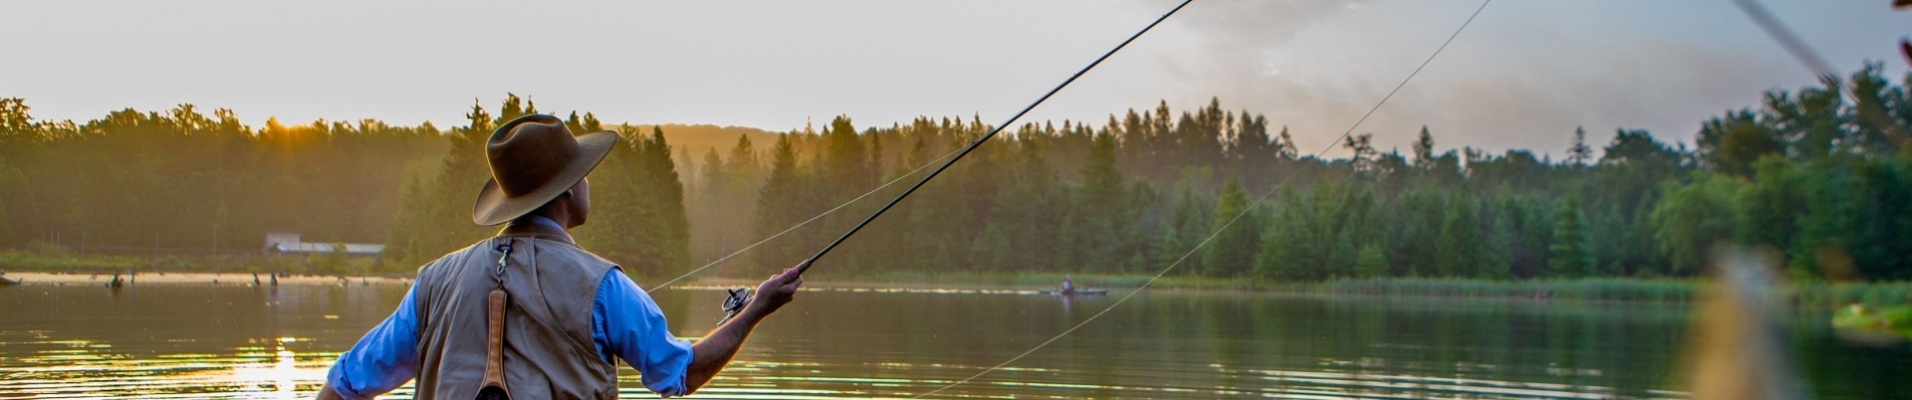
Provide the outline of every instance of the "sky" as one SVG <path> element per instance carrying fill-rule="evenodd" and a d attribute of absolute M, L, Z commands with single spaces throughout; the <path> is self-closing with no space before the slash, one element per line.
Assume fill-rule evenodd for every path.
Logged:
<path fill-rule="evenodd" d="M 609 122 L 737 125 L 784 131 L 848 114 L 860 126 L 887 126 L 925 115 L 974 117 L 997 124 L 1176 4 L 1168 0 L 900 2 L 896 1 L 554 2 L 528 6 L 502 1 L 268 2 L 236 1 L 138 2 L 14 1 L 0 16 L 0 97 L 24 97 L 37 119 L 87 121 L 117 109 L 164 110 L 181 103 L 234 110 L 248 124 L 375 118 L 398 124 L 460 125 L 474 100 L 493 110 L 508 91 L 528 97 L 544 112 L 590 111 Z M 1619 128 L 1647 129 L 1663 140 L 1689 143 L 1703 121 L 1731 109 L 1756 106 L 1765 91 L 1814 85 L 1815 77 L 1729 1 L 1608 0 L 1557 1 L 1495 0 L 1440 56 L 1353 133 L 1372 133 L 1377 147 L 1405 152 L 1423 124 L 1434 134 L 1438 148 L 1529 149 L 1559 158 L 1580 126 L 1598 148 Z M 1266 115 L 1272 125 L 1288 128 L 1303 152 L 1345 157 L 1335 140 L 1428 56 L 1482 3 L 1471 0 L 1380 1 L 1205 0 L 1196 2 L 1036 109 L 1024 121 L 1068 119 L 1102 124 L 1110 114 L 1168 103 L 1173 110 L 1191 110 L 1217 98 L 1224 108 Z M 1912 33 L 1912 11 L 1892 11 L 1884 0 L 1764 0 L 1769 8 L 1842 72 L 1856 71 L 1867 60 L 1882 62 L 1895 82 L 1908 71 L 1897 42 Z"/>

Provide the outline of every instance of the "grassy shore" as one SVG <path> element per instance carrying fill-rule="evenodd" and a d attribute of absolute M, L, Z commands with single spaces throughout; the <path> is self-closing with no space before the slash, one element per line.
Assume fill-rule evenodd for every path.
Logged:
<path fill-rule="evenodd" d="M 1393 297 L 1436 297 L 1498 299 L 1513 298 L 1541 298 L 1553 300 L 1683 303 L 1699 299 L 1712 286 L 1708 281 L 1696 279 L 1589 278 L 1581 279 L 1501 281 L 1469 279 L 1415 278 L 1344 279 L 1319 282 L 1277 282 L 1245 278 L 1224 278 L 1171 275 L 1159 279 L 1150 286 L 1155 289 L 1170 289 Z M 1064 274 L 1044 273 L 998 274 L 899 272 L 840 275 L 823 274 L 811 279 L 812 284 L 836 287 L 1018 288 L 1029 289 L 1054 287 L 1064 278 Z M 1857 303 L 1880 305 L 1912 304 L 1912 282 L 1855 282 L 1849 283 L 1801 282 L 1790 284 L 1786 289 L 1796 305 L 1807 307 L 1834 307 Z M 1151 275 L 1127 274 L 1073 274 L 1073 278 L 1078 286 L 1116 289 L 1116 294 L 1147 282 Z M 720 280 L 734 285 L 736 280 Z"/>
<path fill-rule="evenodd" d="M 1583 279 L 1502 281 L 1466 279 L 1413 278 L 1344 279 L 1319 282 L 1279 282 L 1247 278 L 1228 278 L 1170 275 L 1155 281 L 1151 288 L 1164 289 L 1400 297 L 1537 298 L 1564 300 L 1684 303 L 1698 299 L 1711 286 L 1707 281 L 1695 279 L 1589 278 Z M 234 273 L 269 272 L 333 276 L 409 276 L 416 266 L 382 266 L 375 259 L 356 257 L 313 257 L 249 255 L 199 256 L 93 255 L 47 252 L 0 251 L 0 268 L 8 271 L 89 274 L 121 271 Z M 1057 273 L 991 273 L 898 271 L 875 273 L 842 273 L 821 271 L 809 280 L 810 285 L 822 287 L 880 287 L 996 289 L 1035 289 L 1055 287 L 1066 275 Z M 1856 303 L 1879 305 L 1912 304 L 1912 282 L 1794 282 L 1787 288 L 1795 304 L 1808 307 L 1833 307 Z M 1114 289 L 1116 295 L 1149 281 L 1150 274 L 1072 274 L 1078 286 Z M 700 276 L 695 283 L 737 286 L 750 280 Z M 640 279 L 640 284 L 652 284 L 651 279 Z"/>
<path fill-rule="evenodd" d="M 350 276 L 410 276 L 417 267 L 397 268 L 383 265 L 376 259 L 367 257 L 323 256 L 276 256 L 260 254 L 196 255 L 140 255 L 80 254 L 69 252 L 47 252 L 6 250 L 0 252 L 0 270 L 20 272 L 34 272 L 76 274 L 107 274 L 132 271 L 143 273 L 231 273 L 272 272 L 305 275 Z"/>

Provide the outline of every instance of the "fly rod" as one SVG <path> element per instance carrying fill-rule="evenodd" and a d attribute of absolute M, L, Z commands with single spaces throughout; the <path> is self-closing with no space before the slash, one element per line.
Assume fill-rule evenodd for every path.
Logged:
<path fill-rule="evenodd" d="M 1193 0 L 1184 0 L 1180 4 L 1102 55 L 1011 117 L 968 145 L 953 157 L 937 168 L 812 256 L 797 267 L 799 276 L 812 266 L 814 262 L 835 248 L 918 189 L 969 153 L 1092 69 L 1141 36 L 1189 4 Z"/>

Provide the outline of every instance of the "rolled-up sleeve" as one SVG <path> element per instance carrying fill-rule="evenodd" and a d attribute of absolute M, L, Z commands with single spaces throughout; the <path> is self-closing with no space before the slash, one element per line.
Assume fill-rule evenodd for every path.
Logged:
<path fill-rule="evenodd" d="M 393 314 L 372 329 L 356 343 L 354 347 L 341 355 L 328 372 L 327 383 L 344 397 L 350 399 L 367 398 L 393 390 L 416 376 L 418 368 L 418 325 L 415 297 L 418 286 L 414 281 L 414 286 L 408 291 Z"/>
<path fill-rule="evenodd" d="M 682 396 L 687 392 L 686 375 L 688 367 L 694 357 L 690 342 L 675 337 L 669 330 L 666 318 L 656 303 L 621 271 L 613 270 L 601 280 L 593 305 L 593 336 L 600 354 L 608 361 L 614 362 L 611 357 L 621 358 L 641 373 L 641 381 L 646 388 L 664 397 Z"/>

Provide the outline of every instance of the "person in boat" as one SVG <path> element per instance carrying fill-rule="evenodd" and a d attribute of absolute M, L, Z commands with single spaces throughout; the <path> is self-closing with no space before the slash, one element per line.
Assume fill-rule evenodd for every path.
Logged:
<path fill-rule="evenodd" d="M 1065 278 L 1062 282 L 1059 288 L 1059 292 L 1066 295 L 1069 294 L 1073 294 L 1075 291 L 1075 287 L 1072 282 L 1072 276 L 1065 273 Z"/>
<path fill-rule="evenodd" d="M 391 316 L 373 328 L 332 364 L 318 397 L 322 399 L 357 399 L 383 394 L 415 378 L 417 399 L 473 399 L 488 386 L 489 351 L 488 305 L 492 291 L 502 289 L 508 301 L 503 313 L 502 382 L 511 399 L 579 398 L 616 398 L 619 358 L 641 373 L 642 386 L 666 398 L 694 393 L 726 366 L 758 323 L 791 301 L 803 278 L 792 268 L 768 278 L 738 314 L 694 344 L 674 337 L 659 306 L 615 264 L 577 246 L 568 230 L 586 223 L 591 207 L 587 175 L 618 143 L 614 131 L 574 136 L 559 118 L 538 114 L 517 118 L 495 129 L 485 146 L 491 177 L 478 195 L 472 218 L 480 226 L 504 225 L 499 234 L 424 265 Z"/>

